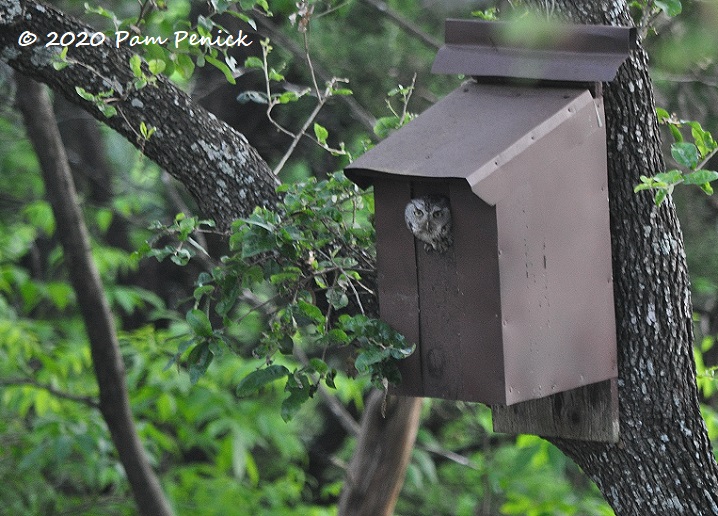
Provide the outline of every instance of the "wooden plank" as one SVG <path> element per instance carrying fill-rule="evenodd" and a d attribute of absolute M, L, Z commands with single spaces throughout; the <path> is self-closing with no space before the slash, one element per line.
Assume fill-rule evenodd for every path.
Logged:
<path fill-rule="evenodd" d="M 457 302 L 456 266 L 453 245 L 444 253 L 425 250 L 422 242 L 416 242 L 416 259 L 418 274 L 422 370 L 425 396 L 449 399 L 457 399 L 461 394 L 461 377 L 457 372 L 461 371 L 462 355 L 458 343 L 459 339 L 454 322 L 456 315 L 460 309 Z M 449 191 L 447 182 L 424 182 L 416 181 L 413 186 L 413 198 L 429 194 L 449 196 Z"/>
<path fill-rule="evenodd" d="M 610 442 L 617 442 L 619 438 L 619 420 L 617 386 L 616 379 L 610 379 L 547 397 L 523 402 L 508 406 L 492 406 L 494 431 L 512 434 L 528 434 L 585 441 Z"/>
<path fill-rule="evenodd" d="M 411 187 L 409 182 L 384 179 L 377 179 L 374 184 L 375 214 L 377 242 L 378 297 L 381 318 L 396 330 L 403 334 L 409 343 L 417 344 L 417 349 L 413 355 L 399 363 L 399 369 L 402 376 L 401 385 L 391 391 L 395 394 L 420 397 L 424 396 L 420 348 L 419 305 L 414 237 L 406 227 L 404 220 L 404 209 L 411 197 Z"/>

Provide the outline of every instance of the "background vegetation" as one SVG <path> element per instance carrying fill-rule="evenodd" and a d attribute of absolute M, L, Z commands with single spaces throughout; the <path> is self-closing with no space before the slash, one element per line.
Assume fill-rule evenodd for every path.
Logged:
<path fill-rule="evenodd" d="M 276 314 L 249 309 L 249 301 L 238 296 L 223 329 L 228 348 L 210 363 L 178 354 L 207 336 L 185 313 L 208 302 L 201 278 L 229 250 L 210 231 L 197 246 L 162 235 L 154 249 L 171 244 L 162 261 L 133 254 L 158 233 L 147 229 L 157 220 L 165 229 L 184 224 L 175 214 L 198 215 L 186 193 L 120 137 L 102 128 L 93 149 L 106 160 L 111 176 L 98 175 L 73 137 L 83 113 L 57 100 L 56 111 L 70 155 L 92 237 L 93 253 L 119 326 L 133 410 L 146 448 L 177 514 L 228 515 L 240 506 L 257 515 L 332 514 L 355 440 L 324 396 L 316 396 L 287 414 L 284 385 L 266 380 L 252 397 L 237 396 L 237 385 L 264 361 L 266 325 Z M 13 102 L 13 81 L 2 67 L 0 126 L 0 485 L 0 506 L 9 514 L 134 514 L 134 504 L 96 401 L 97 393 L 86 335 L 66 273 L 51 210 L 45 199 L 38 165 Z M 278 75 L 272 83 L 273 94 L 305 91 L 314 82 L 304 58 L 305 35 L 316 76 L 346 78 L 355 104 L 331 94 L 308 133 L 321 143 L 304 138 L 283 166 L 281 178 L 288 183 L 326 178 L 354 156 L 379 138 L 372 127 L 378 118 L 380 135 L 404 115 L 405 87 L 414 84 L 407 112 L 419 113 L 460 83 L 460 78 L 432 76 L 428 71 L 447 16 L 463 17 L 492 6 L 490 2 L 354 1 L 316 4 L 309 32 L 301 33 L 289 18 L 298 11 L 293 1 L 271 2 L 273 17 L 257 26 L 275 47 L 266 59 Z M 545 441 L 531 436 L 512 437 L 491 433 L 490 411 L 479 405 L 426 400 L 418 439 L 396 514 L 417 515 L 459 514 L 612 515 L 599 493 L 571 461 Z M 697 120 L 709 131 L 716 128 L 716 3 L 685 2 L 681 16 L 656 18 L 656 31 L 646 34 L 660 104 L 681 119 Z M 676 190 L 693 280 L 696 324 L 702 334 L 696 351 L 706 419 L 712 440 L 718 436 L 713 363 L 717 363 L 714 336 L 718 330 L 718 202 L 697 190 Z M 271 165 L 281 164 L 293 138 L 278 131 L 265 117 L 266 105 L 245 94 L 266 89 L 262 68 L 249 67 L 229 86 L 222 71 L 206 65 L 188 79 L 178 68 L 172 76 L 203 104 L 243 132 Z M 350 348 L 327 357 L 321 355 L 322 319 L 292 330 L 291 337 L 306 344 L 309 359 L 321 357 L 306 374 L 333 386 L 346 416 L 359 417 L 370 378 L 348 367 Z M 297 133 L 321 99 L 306 93 L 272 110 L 275 121 Z M 180 17 L 196 18 L 206 7 L 179 0 L 150 14 L 147 25 L 168 33 Z M 96 5 L 121 16 L 137 16 L 137 3 L 117 0 Z M 353 301 L 348 281 L 326 300 L 336 311 Z M 282 352 L 278 338 L 275 363 L 288 369 L 308 367 Z M 112 17 L 83 13 L 100 30 L 113 28 Z M 357 210 L 367 229 L 372 203 L 367 199 Z M 251 294 L 270 301 L 277 291 L 262 291 L 260 281 Z M 263 57 L 257 44 L 237 61 Z M 83 14 L 81 3 L 65 1 L 61 8 Z M 234 247 L 252 257 L 239 236 Z M 319 189 L 309 201 L 327 200 Z M 367 251 L 369 234 L 358 232 Z M 287 286 L 280 277 L 273 287 Z"/>

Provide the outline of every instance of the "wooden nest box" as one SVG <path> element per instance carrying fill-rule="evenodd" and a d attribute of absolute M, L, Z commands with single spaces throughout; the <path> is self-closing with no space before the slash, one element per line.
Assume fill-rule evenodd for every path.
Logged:
<path fill-rule="evenodd" d="M 611 81 L 635 42 L 635 29 L 597 26 L 560 26 L 537 47 L 504 40 L 510 23 L 446 20 L 446 45 L 439 51 L 432 71 L 474 77 L 346 168 L 346 175 L 362 187 L 374 186 L 380 317 L 417 345 L 416 353 L 401 363 L 402 384 L 394 391 L 399 394 L 481 402 L 505 407 L 602 382 L 607 402 L 605 409 L 616 422 L 608 432 L 608 441 L 617 437 L 615 382 L 617 371 L 604 115 L 600 81 Z M 429 248 L 406 227 L 405 210 L 412 199 L 436 200 L 442 198 L 449 203 L 452 242 L 444 252 Z"/>

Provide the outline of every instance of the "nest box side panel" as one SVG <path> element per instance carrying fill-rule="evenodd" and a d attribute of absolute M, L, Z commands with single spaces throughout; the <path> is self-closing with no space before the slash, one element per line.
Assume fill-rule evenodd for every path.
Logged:
<path fill-rule="evenodd" d="M 458 289 L 456 273 L 455 242 L 446 252 L 426 251 L 421 241 L 415 241 L 418 282 L 420 329 L 420 347 L 424 396 L 450 399 L 460 399 L 462 392 L 461 368 L 462 358 L 460 336 L 457 331 L 456 318 L 461 308 L 458 303 Z M 431 182 L 413 181 L 412 186 L 412 198 L 431 194 L 449 196 L 448 186 L 447 182 Z M 456 207 L 451 205 L 452 220 Z"/>
<path fill-rule="evenodd" d="M 509 404 L 550 395 L 617 377 L 616 344 L 607 184 L 605 135 L 601 105 L 588 105 L 507 164 L 499 173 L 522 178 L 497 206 L 506 369 Z"/>
<path fill-rule="evenodd" d="M 497 242 L 496 209 L 483 201 L 472 192 L 467 182 L 461 179 L 450 182 L 450 195 L 453 213 L 456 269 L 459 311 L 455 320 L 460 338 L 461 374 L 465 401 L 478 401 L 489 404 L 502 403 L 506 401 L 499 273 Z"/>
<path fill-rule="evenodd" d="M 421 242 L 415 241 L 419 304 L 420 356 L 424 396 L 456 400 L 501 403 L 505 402 L 502 344 L 500 322 L 500 292 L 498 282 L 498 263 L 496 255 L 496 225 L 495 210 L 475 196 L 464 180 L 439 181 L 424 181 L 416 179 L 412 184 L 412 196 L 441 195 L 448 197 L 451 205 L 453 243 L 446 252 L 427 251 Z"/>
<path fill-rule="evenodd" d="M 421 354 L 419 348 L 420 335 L 419 328 L 419 308 L 416 260 L 414 246 L 414 237 L 407 229 L 404 220 L 404 208 L 411 198 L 411 187 L 409 182 L 401 180 L 377 179 L 374 183 L 378 285 L 378 295 L 381 318 L 387 323 L 406 337 L 407 342 L 417 344 L 417 349 L 411 356 L 399 362 L 399 369 L 402 376 L 402 384 L 393 390 L 394 393 L 409 396 L 423 396 Z"/>

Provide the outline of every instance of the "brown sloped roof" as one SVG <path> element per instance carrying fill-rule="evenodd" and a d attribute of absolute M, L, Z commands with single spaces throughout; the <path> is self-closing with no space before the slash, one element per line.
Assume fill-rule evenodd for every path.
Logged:
<path fill-rule="evenodd" d="M 586 117 L 587 113 L 595 119 L 583 125 L 591 132 L 602 123 L 590 93 L 584 89 L 560 88 L 534 88 L 467 82 L 345 168 L 347 176 L 361 186 L 366 187 L 372 183 L 372 178 L 383 174 L 424 178 L 465 178 L 472 190 L 487 203 L 496 204 L 503 188 L 497 187 L 495 178 L 487 185 L 487 178 L 513 158 L 540 142 L 542 138 L 580 112 Z M 520 177 L 501 178 L 501 181 L 521 181 Z M 555 149 L 560 153 L 568 149 Z"/>

